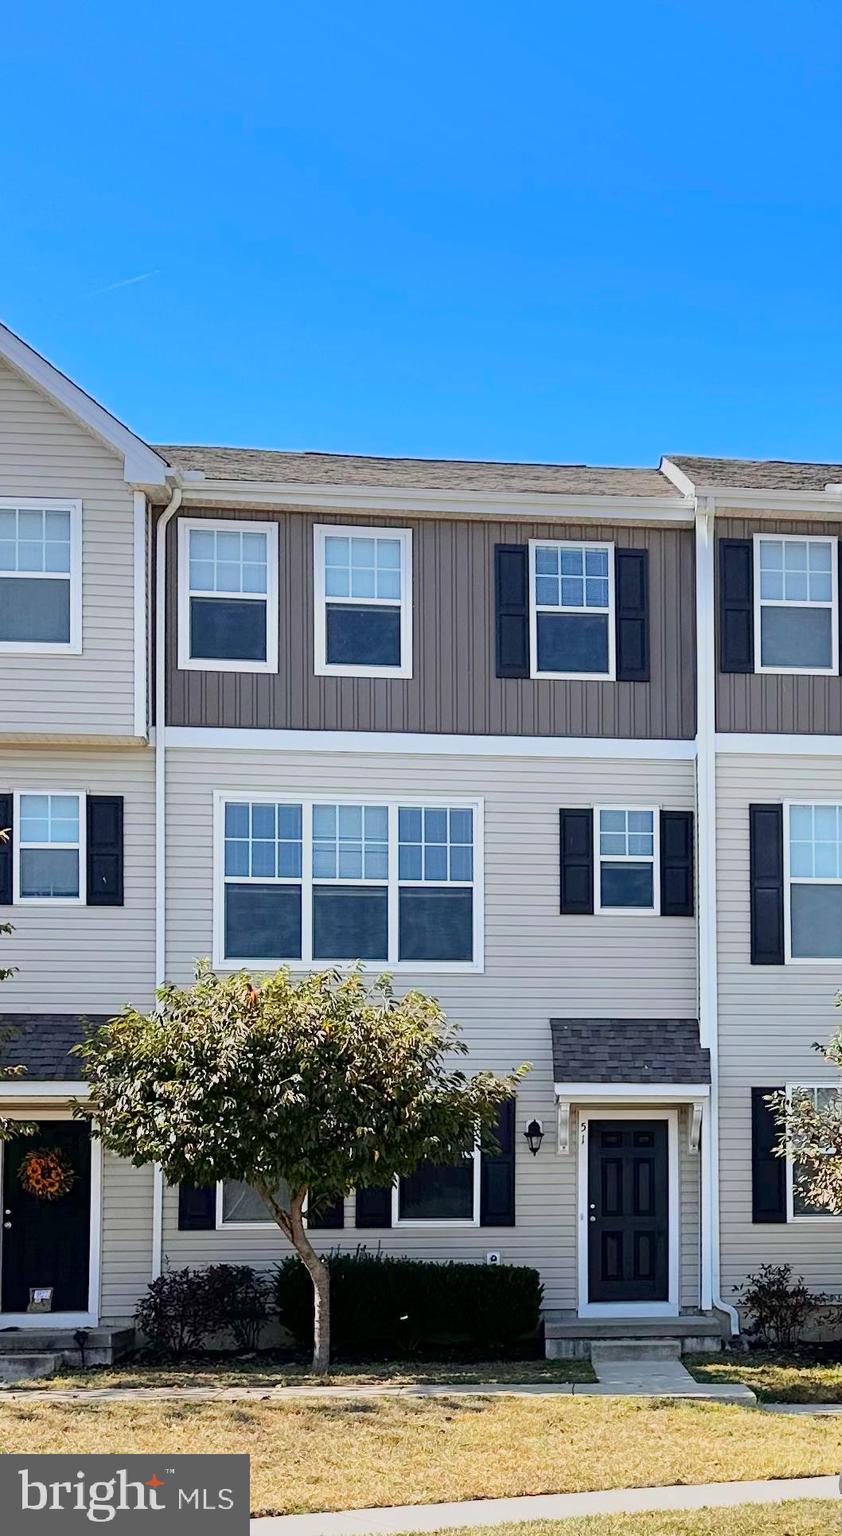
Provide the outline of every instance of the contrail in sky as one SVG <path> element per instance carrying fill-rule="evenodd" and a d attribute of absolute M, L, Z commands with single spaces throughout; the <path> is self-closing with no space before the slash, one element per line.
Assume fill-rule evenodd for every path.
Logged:
<path fill-rule="evenodd" d="M 154 270 L 111 283 L 91 292 L 91 297 L 140 283 L 158 274 L 159 268 Z"/>

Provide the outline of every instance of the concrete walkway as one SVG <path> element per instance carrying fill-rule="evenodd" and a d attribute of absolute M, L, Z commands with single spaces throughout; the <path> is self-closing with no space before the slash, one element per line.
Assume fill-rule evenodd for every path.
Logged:
<path fill-rule="evenodd" d="M 783 1503 L 788 1500 L 835 1499 L 839 1498 L 839 1480 L 834 1476 L 758 1482 L 733 1483 L 534 1496 L 396 1508 L 365 1509 L 344 1512 L 258 1518 L 251 1521 L 252 1536 L 396 1536 L 408 1533 L 490 1527 L 508 1522 L 668 1510 L 679 1510 Z"/>
<path fill-rule="evenodd" d="M 579 1386 L 578 1392 L 589 1390 L 593 1394 L 627 1396 L 688 1397 L 754 1404 L 757 1396 L 751 1389 L 741 1383 L 700 1383 L 693 1378 L 678 1358 L 642 1349 L 625 1354 L 620 1346 L 593 1346 L 592 1364 L 599 1383 L 589 1389 Z"/>
<path fill-rule="evenodd" d="M 42 1388 L 19 1389 L 0 1387 L 0 1402 L 48 1402 L 61 1403 L 179 1401 L 202 1402 L 268 1401 L 277 1402 L 301 1399 L 347 1400 L 374 1397 L 425 1398 L 504 1395 L 521 1397 L 590 1396 L 625 1396 L 693 1398 L 752 1405 L 757 1401 L 753 1391 L 739 1383 L 698 1383 L 680 1366 L 681 1376 L 668 1375 L 659 1370 L 666 1362 L 657 1362 L 659 1372 L 645 1375 L 635 1361 L 636 1375 L 591 1383 L 458 1383 L 394 1385 L 304 1386 L 270 1385 L 251 1387 L 141 1387 L 56 1389 Z"/>

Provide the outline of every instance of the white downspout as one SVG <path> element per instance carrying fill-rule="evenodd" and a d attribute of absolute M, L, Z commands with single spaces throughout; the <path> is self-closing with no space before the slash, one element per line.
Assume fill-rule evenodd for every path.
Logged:
<path fill-rule="evenodd" d="M 710 1100 L 701 1130 L 701 1310 L 717 1307 L 729 1316 L 732 1334 L 740 1333 L 740 1321 L 735 1307 L 720 1297 L 719 1113 L 718 1008 L 718 959 L 717 954 L 715 686 L 716 682 L 714 561 L 715 557 L 714 498 L 697 498 L 695 521 L 697 636 L 697 783 L 699 946 L 699 1011 L 701 1044 L 710 1050 L 711 1077 Z"/>
<path fill-rule="evenodd" d="M 156 990 L 166 979 L 166 732 L 166 530 L 170 520 L 180 507 L 183 495 L 181 488 L 176 486 L 158 520 L 156 532 L 155 713 L 155 861 L 156 883 L 155 958 L 155 980 Z"/>
<path fill-rule="evenodd" d="M 182 503 L 182 490 L 177 485 L 158 520 L 156 533 L 155 682 L 155 980 L 156 992 L 166 979 L 166 661 L 166 532 L 168 524 Z M 161 1275 L 163 1262 L 163 1222 L 164 1182 L 160 1165 L 153 1166 L 153 1191 L 151 1269 L 153 1281 Z"/>

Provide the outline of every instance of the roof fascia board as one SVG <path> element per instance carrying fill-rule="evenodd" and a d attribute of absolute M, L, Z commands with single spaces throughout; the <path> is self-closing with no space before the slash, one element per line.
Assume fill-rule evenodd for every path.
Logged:
<path fill-rule="evenodd" d="M 579 516 L 601 521 L 692 524 L 693 505 L 683 497 L 630 497 L 607 495 L 560 493 L 518 494 L 496 491 L 469 491 L 353 485 L 316 486 L 300 482 L 197 481 L 183 480 L 184 504 L 207 506 L 247 505 L 260 507 L 295 506 L 306 509 L 383 511 L 420 516 L 452 515 L 487 518 L 491 511 L 498 518 L 544 519 L 559 516 Z"/>
<path fill-rule="evenodd" d="M 818 516 L 838 515 L 842 510 L 842 490 L 806 490 L 762 489 L 716 484 L 695 483 L 667 457 L 660 460 L 660 470 L 686 497 L 711 498 L 718 512 L 726 508 L 737 508 L 770 513 L 787 512 Z"/>
<path fill-rule="evenodd" d="M 17 373 L 26 378 L 108 447 L 123 457 L 125 480 L 133 485 L 165 485 L 169 469 L 165 461 L 138 437 L 7 327 L 0 325 L 0 355 Z"/>

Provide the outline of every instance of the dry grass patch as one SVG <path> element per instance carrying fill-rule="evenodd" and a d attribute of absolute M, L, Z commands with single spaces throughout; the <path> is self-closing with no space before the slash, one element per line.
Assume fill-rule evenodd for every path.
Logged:
<path fill-rule="evenodd" d="M 784 1418 L 726 1405 L 599 1398 L 487 1398 L 475 1397 L 426 1400 L 387 1399 L 234 1403 L 0 1403 L 0 1444 L 5 1452 L 89 1451 L 138 1452 L 249 1452 L 252 1459 L 252 1500 L 254 1513 L 281 1513 L 625 1487 L 791 1477 L 835 1473 L 842 1462 L 842 1422 L 836 1419 Z"/>
<path fill-rule="evenodd" d="M 686 1358 L 684 1362 L 698 1381 L 736 1381 L 744 1383 L 755 1391 L 761 1401 L 816 1403 L 842 1403 L 842 1363 L 817 1363 L 791 1356 L 757 1352 L 746 1355 L 700 1356 Z"/>
<path fill-rule="evenodd" d="M 470 1364 L 439 1362 L 388 1362 L 335 1364 L 327 1376 L 315 1377 L 307 1365 L 258 1359 L 251 1361 L 215 1360 L 211 1358 L 178 1365 L 128 1362 L 105 1367 L 94 1367 L 82 1372 L 64 1372 L 45 1379 L 16 1383 L 14 1390 L 72 1390 L 139 1387 L 210 1388 L 349 1385 L 476 1384 L 536 1383 L 540 1384 L 591 1383 L 597 1379 L 588 1360 L 474 1362 Z"/>
<path fill-rule="evenodd" d="M 728 1509 L 708 1509 L 691 1512 L 667 1512 L 639 1515 L 578 1518 L 555 1522 L 530 1522 L 475 1529 L 473 1536 L 825 1536 L 839 1528 L 839 1513 L 832 1503 L 817 1501 L 797 1501 L 775 1506 L 744 1506 Z M 440 1536 L 464 1536 L 459 1532 L 450 1532 Z"/>

